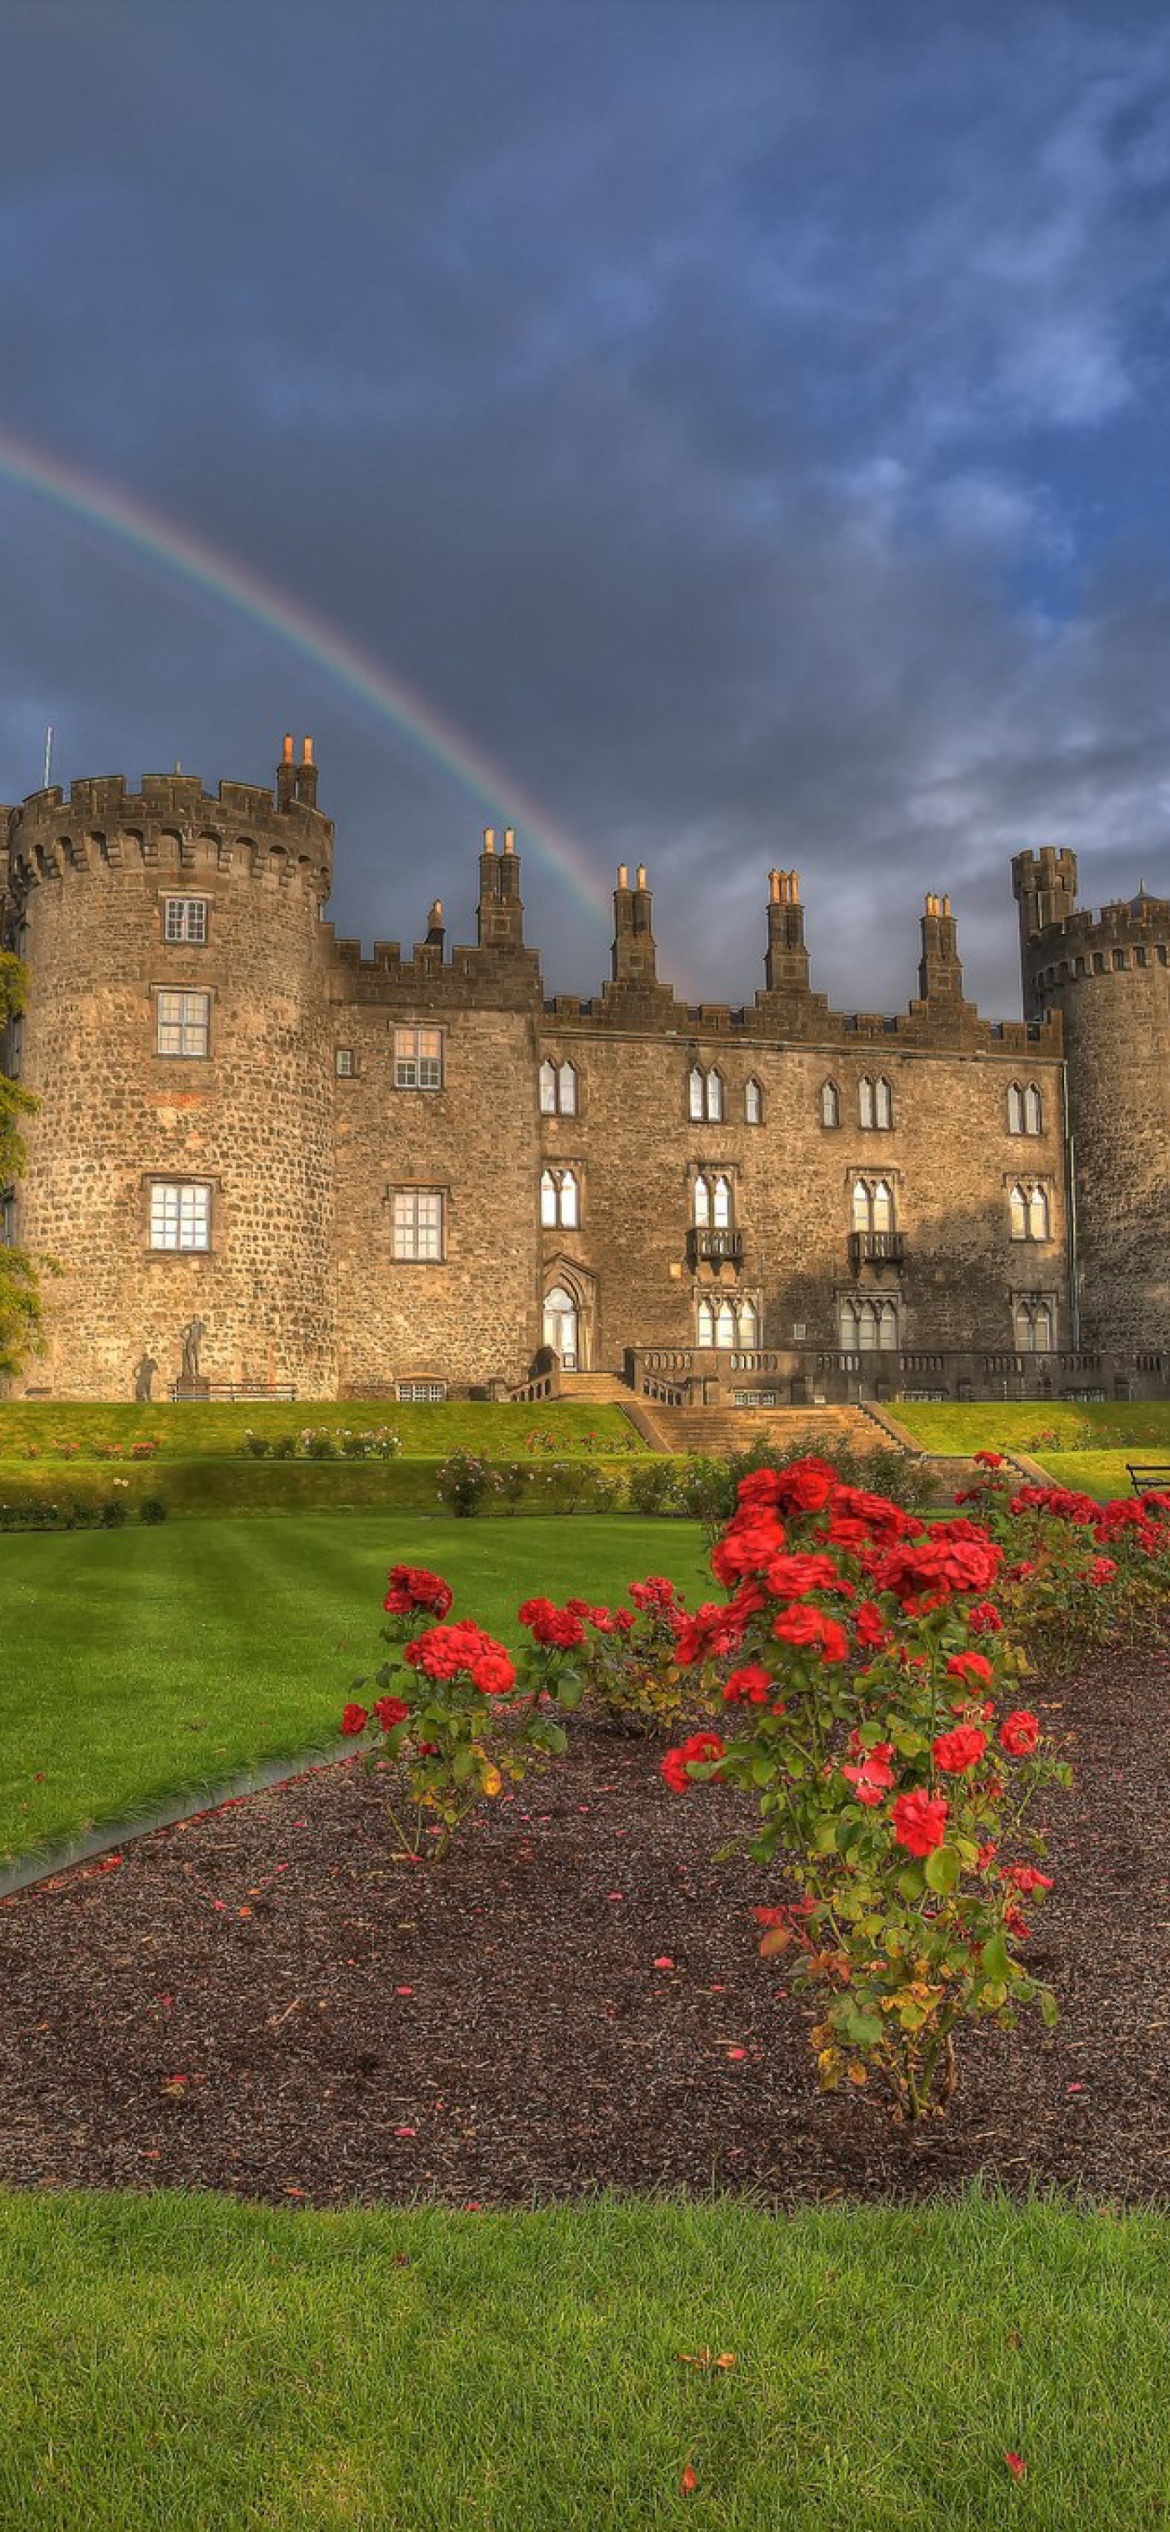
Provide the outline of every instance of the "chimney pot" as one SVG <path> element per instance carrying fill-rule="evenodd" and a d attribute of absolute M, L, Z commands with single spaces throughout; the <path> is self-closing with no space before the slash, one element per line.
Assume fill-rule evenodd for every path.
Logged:
<path fill-rule="evenodd" d="M 285 734 L 283 741 L 283 762 L 291 764 L 294 760 L 294 742 L 291 734 Z"/>
<path fill-rule="evenodd" d="M 503 849 L 506 854 L 515 854 L 515 828 L 507 827 L 504 831 Z"/>
<path fill-rule="evenodd" d="M 483 831 L 483 844 L 485 853 L 494 854 L 496 847 L 496 840 L 495 829 L 487 826 Z"/>
<path fill-rule="evenodd" d="M 628 888 L 628 866 L 623 864 L 618 866 L 618 888 L 624 890 Z"/>
<path fill-rule="evenodd" d="M 313 741 L 311 736 L 306 736 L 303 741 L 302 763 L 309 766 L 313 765 Z"/>
<path fill-rule="evenodd" d="M 641 865 L 637 867 L 636 878 L 637 889 L 644 891 L 647 886 L 647 877 L 646 866 Z"/>

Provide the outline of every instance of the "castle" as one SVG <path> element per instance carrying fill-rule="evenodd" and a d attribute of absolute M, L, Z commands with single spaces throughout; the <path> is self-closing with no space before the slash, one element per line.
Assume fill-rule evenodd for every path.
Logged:
<path fill-rule="evenodd" d="M 525 943 L 520 860 L 511 830 L 483 835 L 475 946 L 448 948 L 439 903 L 414 949 L 338 939 L 326 919 L 335 829 L 318 807 L 313 746 L 286 740 L 274 790 L 182 776 L 93 779 L 39 791 L 0 816 L 0 936 L 29 966 L 28 1007 L 10 1031 L 3 1062 L 38 1099 L 22 1181 L 3 1198 L 2 1234 L 60 1265 L 46 1287 L 48 1346 L 11 1392 L 81 1398 L 292 1389 L 300 1398 L 539 1394 L 605 1370 L 665 1399 L 780 1402 L 891 1395 L 1161 1395 L 1170 1361 L 1170 903 L 1148 898 L 1079 913 L 1075 856 L 1050 848 L 1016 855 L 1025 1018 L 991 1023 L 966 999 L 950 900 L 926 897 L 917 998 L 899 1015 L 833 1012 L 811 984 L 797 874 L 770 875 L 763 986 L 747 1008 L 684 1004 L 658 975 L 647 873 L 618 872 L 611 976 L 594 998 L 544 997 L 537 953 Z"/>

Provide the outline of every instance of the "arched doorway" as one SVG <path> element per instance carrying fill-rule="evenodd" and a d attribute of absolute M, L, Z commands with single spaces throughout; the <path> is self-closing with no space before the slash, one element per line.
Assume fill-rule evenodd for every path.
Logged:
<path fill-rule="evenodd" d="M 543 1316 L 543 1342 L 558 1355 L 564 1370 L 573 1371 L 579 1369 L 579 1320 L 577 1303 L 562 1284 L 557 1284 L 546 1294 Z"/>

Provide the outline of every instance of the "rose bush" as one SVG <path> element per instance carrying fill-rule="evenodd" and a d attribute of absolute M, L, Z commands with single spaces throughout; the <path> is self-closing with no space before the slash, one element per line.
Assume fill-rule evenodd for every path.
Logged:
<path fill-rule="evenodd" d="M 583 1681 L 566 1656 L 584 1637 L 578 1620 L 546 1601 L 526 1603 L 520 1618 L 532 1627 L 534 1642 L 517 1663 L 500 1643 L 471 1620 L 450 1621 L 451 1587 L 428 1569 L 399 1565 L 391 1569 L 383 1606 L 388 1622 L 382 1633 L 392 1651 L 371 1679 L 355 1680 L 339 1726 L 343 1736 L 365 1740 L 368 1767 L 386 1762 L 404 1774 L 411 1816 L 405 1822 L 387 1805 L 404 1854 L 438 1860 L 445 1854 L 458 1827 L 481 1800 L 499 1795 L 506 1778 L 519 1783 L 533 1763 L 566 1750 L 566 1735 L 552 1708 L 570 1709 L 580 1701 Z M 368 1706 L 358 1698 L 373 1685 L 381 1692 Z"/>
<path fill-rule="evenodd" d="M 956 1505 L 973 1507 L 990 1536 L 1004 1548 L 1005 1566 L 998 1598 L 1005 1618 L 1048 1659 L 1059 1659 L 1085 1643 L 1135 1642 L 1150 1636 L 1163 1621 L 1170 1589 L 1170 1495 L 1154 1492 L 1102 1503 L 1086 1493 L 1056 1485 L 1023 1485 L 994 1453 L 977 1454 L 987 1473 L 977 1484 L 956 1495 Z"/>
<path fill-rule="evenodd" d="M 596 1716 L 626 1731 L 644 1733 L 671 1728 L 681 1713 L 687 1681 L 678 1658 L 678 1643 L 687 1623 L 682 1595 L 668 1578 L 652 1577 L 628 1585 L 626 1597 L 629 1604 L 611 1608 L 575 1601 L 568 1605 L 579 1613 L 586 1634 L 580 1661 L 589 1710 Z"/>
<path fill-rule="evenodd" d="M 956 2082 L 955 2037 L 962 2024 L 986 2016 L 1008 2026 L 1026 2004 L 1055 2020 L 1055 2002 L 1018 1957 L 1027 1937 L 1020 1896 L 1042 1897 L 1050 1880 L 1033 1865 L 1000 1860 L 1025 1838 L 1025 1819 L 1039 1791 L 1072 1775 L 1043 1749 L 1038 1719 L 1015 1698 L 1027 1661 L 996 1606 L 1007 1560 L 986 1524 L 963 1518 L 926 1524 L 878 1493 L 843 1483 L 830 1465 L 811 1456 L 782 1469 L 760 1469 L 740 1481 L 737 1509 L 711 1559 L 727 1598 L 698 1610 L 679 1633 L 675 1653 L 743 1719 L 735 1737 L 698 1733 L 662 1762 L 672 1790 L 714 1779 L 753 1791 L 762 1826 L 745 1844 L 758 1861 L 780 1863 L 790 1887 L 780 1904 L 760 1910 L 763 1957 L 792 1953 L 794 1981 L 817 2000 L 813 2040 L 822 2087 L 874 2082 L 900 2121 L 943 2112 Z M 1031 1833 L 1031 1852 L 1045 1853 L 1043 1835 Z"/>

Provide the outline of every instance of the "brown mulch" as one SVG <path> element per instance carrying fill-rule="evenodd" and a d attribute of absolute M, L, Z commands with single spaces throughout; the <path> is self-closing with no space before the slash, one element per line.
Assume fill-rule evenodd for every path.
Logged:
<path fill-rule="evenodd" d="M 807 2037 L 811 2009 L 788 1995 L 783 1961 L 760 1962 L 751 1907 L 777 1897 L 776 1879 L 749 1862 L 713 1865 L 712 1849 L 752 1813 L 744 1798 L 713 1788 L 673 1797 L 658 1775 L 659 1748 L 577 1725 L 570 1757 L 480 1813 L 439 1869 L 394 1861 L 383 1778 L 350 1761 L 128 1845 L 119 1865 L 82 1867 L 0 1905 L 0 2184 L 215 2188 L 257 2199 L 325 2205 L 432 2198 L 479 2207 L 569 2198 L 595 2190 L 749 2191 L 773 2204 L 951 2191 L 979 2172 L 1013 2190 L 1062 2183 L 1117 2201 L 1170 2197 L 1170 1654 L 1153 1649 L 1089 1657 L 1078 1675 L 1030 1696 L 1077 1767 L 1076 1790 L 1048 1802 L 1056 1890 L 1033 1918 L 1032 1962 L 1056 1988 L 1063 2018 L 1051 2036 L 1029 2015 L 1012 2035 L 982 2027 L 961 2042 L 960 2090 L 947 2123 L 908 2140 L 863 2095 L 818 2095 Z"/>

